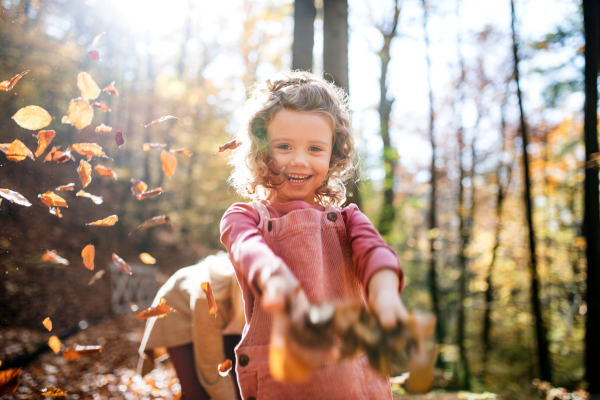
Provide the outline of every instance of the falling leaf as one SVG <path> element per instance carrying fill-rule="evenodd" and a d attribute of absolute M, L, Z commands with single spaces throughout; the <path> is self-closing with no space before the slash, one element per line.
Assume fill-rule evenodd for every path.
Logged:
<path fill-rule="evenodd" d="M 60 211 L 60 208 L 56 207 L 49 207 L 49 212 L 54 215 L 58 217 L 58 218 L 62 218 L 62 215 Z"/>
<path fill-rule="evenodd" d="M 117 215 L 112 215 L 108 217 L 107 218 L 90 223 L 85 224 L 87 225 L 98 226 L 113 226 L 118 220 L 118 219 Z"/>
<path fill-rule="evenodd" d="M 63 357 L 68 360 L 76 360 L 84 356 L 88 356 L 101 353 L 103 352 L 103 346 L 99 345 L 90 345 L 86 346 L 74 344 L 63 351 Z"/>
<path fill-rule="evenodd" d="M 137 197 L 138 196 L 142 193 L 145 192 L 148 186 L 142 181 L 137 180 L 132 178 L 131 181 L 132 185 L 131 190 L 133 195 Z"/>
<path fill-rule="evenodd" d="M 94 270 L 94 265 L 95 249 L 94 245 L 90 244 L 89 244 L 83 248 L 81 255 L 83 260 L 83 262 L 84 266 L 89 270 Z"/>
<path fill-rule="evenodd" d="M 188 156 L 189 157 L 191 157 L 192 153 L 186 147 L 183 148 L 175 149 L 170 150 L 171 153 L 176 154 L 184 154 Z"/>
<path fill-rule="evenodd" d="M 142 230 L 157 226 L 164 224 L 170 224 L 171 220 L 169 216 L 168 216 L 162 215 L 164 216 L 160 216 L 154 217 L 146 221 L 137 227 L 135 231 L 140 230 Z"/>
<path fill-rule="evenodd" d="M 55 354 L 58 354 L 60 351 L 61 347 L 61 343 L 57 336 L 50 336 L 48 344 Z"/>
<path fill-rule="evenodd" d="M 232 368 L 232 363 L 230 359 L 226 359 L 224 362 L 218 365 L 218 371 L 220 375 L 224 377 L 228 375 L 228 374 Z"/>
<path fill-rule="evenodd" d="M 84 188 L 88 186 L 92 179 L 91 174 L 92 168 L 90 164 L 86 161 L 82 159 L 81 158 L 79 167 L 77 169 L 78 174 L 82 184 Z"/>
<path fill-rule="evenodd" d="M 94 102 L 93 101 L 92 106 L 99 108 L 101 111 L 106 112 L 110 112 L 111 110 L 109 107 L 102 103 Z"/>
<path fill-rule="evenodd" d="M 0 397 L 6 394 L 12 394 L 17 390 L 19 382 L 18 381 L 22 371 L 19 367 L 18 369 L 9 369 L 0 371 Z"/>
<path fill-rule="evenodd" d="M 4 144 L 0 144 L 0 151 L 3 151 L 1 152 L 6 153 L 10 147 L 10 143 L 2 143 Z"/>
<path fill-rule="evenodd" d="M 214 296 L 210 282 L 202 282 L 201 284 L 201 288 L 202 288 L 206 295 L 207 300 L 209 309 L 209 314 L 214 316 L 216 319 L 218 309 Z"/>
<path fill-rule="evenodd" d="M 58 388 L 54 387 L 47 387 L 45 388 L 40 390 L 41 396 L 60 397 L 66 397 L 67 393 Z"/>
<path fill-rule="evenodd" d="M 23 76 L 29 72 L 29 70 L 27 70 L 23 72 L 19 74 L 18 74 L 9 80 L 0 82 L 0 90 L 2 90 L 6 91 L 11 90 L 14 86 Z"/>
<path fill-rule="evenodd" d="M 108 126 L 107 126 L 102 123 L 102 124 L 96 127 L 95 130 L 96 133 L 107 133 L 112 131 L 112 127 Z"/>
<path fill-rule="evenodd" d="M 11 190 L 9 189 L 0 189 L 0 197 L 2 197 L 6 199 L 12 203 L 16 203 L 16 204 L 28 207 L 32 204 L 23 196 L 19 193 Z"/>
<path fill-rule="evenodd" d="M 143 146 L 143 151 L 148 151 L 152 149 L 161 149 L 166 148 L 167 145 L 166 144 L 154 143 L 144 143 Z"/>
<path fill-rule="evenodd" d="M 131 275 L 132 273 L 131 269 L 125 261 L 116 254 L 114 252 L 112 255 L 112 259 L 115 264 L 122 272 L 126 274 Z"/>
<path fill-rule="evenodd" d="M 117 130 L 114 138 L 117 145 L 120 147 L 124 144 L 123 133 Z"/>
<path fill-rule="evenodd" d="M 52 150 L 48 153 L 45 159 L 45 161 L 55 161 L 59 163 L 63 163 L 67 161 L 75 161 L 75 158 L 72 156 L 70 147 L 64 152 L 57 150 L 62 146 L 53 146 Z"/>
<path fill-rule="evenodd" d="M 158 317 L 160 318 L 171 312 L 178 313 L 175 309 L 165 304 L 164 298 L 161 298 L 160 302 L 157 306 L 148 308 L 149 309 L 144 310 L 137 315 L 136 314 L 136 319 L 144 319 L 154 317 Z"/>
<path fill-rule="evenodd" d="M 142 125 L 146 128 L 157 124 L 163 122 L 167 120 L 178 120 L 178 117 L 170 116 L 165 116 L 153 121 L 146 125 Z"/>
<path fill-rule="evenodd" d="M 49 331 L 52 331 L 52 322 L 49 317 L 48 317 L 44 319 L 43 322 L 44 327 Z"/>
<path fill-rule="evenodd" d="M 91 61 L 96 62 L 100 60 L 100 56 L 98 51 L 97 50 L 93 50 L 88 52 L 88 56 Z"/>
<path fill-rule="evenodd" d="M 108 177 L 112 178 L 116 180 L 117 179 L 117 175 L 112 169 L 105 167 L 101 165 L 97 165 L 93 168 L 99 173 L 100 176 L 104 177 Z"/>
<path fill-rule="evenodd" d="M 57 255 L 56 251 L 55 250 L 51 250 L 51 251 L 47 250 L 45 254 L 43 255 L 42 260 L 45 261 L 49 261 L 56 264 L 69 265 L 69 261 Z"/>
<path fill-rule="evenodd" d="M 68 124 L 73 125 L 72 121 L 69 119 L 68 115 L 66 115 L 62 117 L 61 122 L 62 123 L 64 124 Z"/>
<path fill-rule="evenodd" d="M 114 86 L 114 82 L 115 83 L 113 80 L 108 86 L 101 90 L 103 91 L 109 93 L 107 94 L 118 96 L 118 92 Z"/>
<path fill-rule="evenodd" d="M 98 97 L 101 91 L 98 86 L 88 73 L 84 72 L 80 72 L 77 77 L 77 85 L 81 92 L 81 97 L 88 100 L 90 99 L 94 99 Z M 72 119 L 70 115 L 69 117 L 73 122 L 73 117 Z"/>
<path fill-rule="evenodd" d="M 175 156 L 171 153 L 166 151 L 167 150 L 162 150 L 161 154 L 162 168 L 165 173 L 168 177 L 173 176 L 173 175 L 177 166 L 177 160 Z"/>
<path fill-rule="evenodd" d="M 93 118 L 94 113 L 92 108 L 87 100 L 83 98 L 79 97 L 80 98 L 72 99 L 69 104 L 68 118 L 77 129 L 82 129 L 90 125 Z"/>
<path fill-rule="evenodd" d="M 81 155 L 90 156 L 107 156 L 103 151 L 102 147 L 95 143 L 75 143 L 71 145 L 71 148 Z"/>
<path fill-rule="evenodd" d="M 30 105 L 22 108 L 15 113 L 12 118 L 17 124 L 23 128 L 31 130 L 38 130 L 43 128 L 50 124 L 52 118 L 48 112 L 42 108 L 34 105 Z"/>
<path fill-rule="evenodd" d="M 35 156 L 38 157 L 42 154 L 55 136 L 55 131 L 53 130 L 42 130 L 36 135 L 32 136 L 37 137 L 38 141 L 38 147 L 35 153 Z"/>
<path fill-rule="evenodd" d="M 96 36 L 95 37 L 93 41 L 93 46 L 97 46 L 99 42 L 102 37 L 102 36 L 106 34 L 106 32 L 102 32 Z"/>
<path fill-rule="evenodd" d="M 214 155 L 220 152 L 224 152 L 226 150 L 233 150 L 240 146 L 242 143 L 243 142 L 238 142 L 235 140 L 233 140 L 221 146 L 219 146 L 219 150 L 218 152 L 213 154 Z"/>
<path fill-rule="evenodd" d="M 140 201 L 147 198 L 152 197 L 159 195 L 163 193 L 163 189 L 160 187 L 157 188 L 149 191 L 147 191 L 143 192 L 136 196 L 137 200 Z"/>
<path fill-rule="evenodd" d="M 105 271 L 104 270 L 100 270 L 94 275 L 88 284 L 88 286 L 91 286 L 93 284 L 104 275 Z"/>
<path fill-rule="evenodd" d="M 38 195 L 38 198 L 40 198 L 43 204 L 44 204 L 49 207 L 68 207 L 68 206 L 65 200 L 51 191 L 47 191 L 46 193 Z"/>
<path fill-rule="evenodd" d="M 149 254 L 147 253 L 141 253 L 139 256 L 142 262 L 146 264 L 154 264 L 156 263 L 156 259 Z"/>
<path fill-rule="evenodd" d="M 98 205 L 103 203 L 103 198 L 100 196 L 93 195 L 82 190 L 78 191 L 80 192 L 77 192 L 76 196 L 90 198 L 94 203 Z"/>
<path fill-rule="evenodd" d="M 15 162 L 24 160 L 27 157 L 34 159 L 33 155 L 29 149 L 20 141 L 16 138 L 9 146 L 5 153 L 6 157 L 9 161 L 15 161 Z"/>
<path fill-rule="evenodd" d="M 74 183 L 69 183 L 69 184 L 57 187 L 55 190 L 58 191 L 73 191 L 74 189 Z"/>

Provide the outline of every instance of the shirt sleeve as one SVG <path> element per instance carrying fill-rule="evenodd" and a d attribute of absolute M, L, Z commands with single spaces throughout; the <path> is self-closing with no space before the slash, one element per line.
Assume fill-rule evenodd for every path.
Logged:
<path fill-rule="evenodd" d="M 370 221 L 363 213 L 359 211 L 356 205 L 352 204 L 343 209 L 342 213 L 346 227 L 349 243 L 352 250 L 353 261 L 355 272 L 361 283 L 365 296 L 369 281 L 373 274 L 382 269 L 392 269 L 398 273 L 400 282 L 399 287 L 399 293 L 404 289 L 404 275 L 400 265 L 399 259 L 393 250 L 386 243 Z"/>

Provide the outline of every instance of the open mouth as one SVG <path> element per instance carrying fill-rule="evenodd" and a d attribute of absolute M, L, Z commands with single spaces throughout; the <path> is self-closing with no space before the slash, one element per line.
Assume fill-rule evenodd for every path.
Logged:
<path fill-rule="evenodd" d="M 289 181 L 293 183 L 301 183 L 309 179 L 313 175 L 309 175 L 289 174 L 284 174 Z"/>

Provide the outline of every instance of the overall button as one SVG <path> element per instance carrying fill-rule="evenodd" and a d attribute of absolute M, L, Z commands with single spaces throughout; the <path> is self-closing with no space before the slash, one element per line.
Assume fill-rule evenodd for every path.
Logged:
<path fill-rule="evenodd" d="M 272 229 L 272 221 L 269 221 L 268 224 L 268 231 L 270 232 Z"/>
<path fill-rule="evenodd" d="M 239 361 L 239 364 L 243 367 L 247 366 L 249 362 L 250 361 L 248 356 L 245 354 L 241 354 L 238 361 Z"/>
<path fill-rule="evenodd" d="M 327 219 L 332 222 L 335 222 L 337 220 L 338 216 L 335 212 L 329 212 L 327 215 Z"/>

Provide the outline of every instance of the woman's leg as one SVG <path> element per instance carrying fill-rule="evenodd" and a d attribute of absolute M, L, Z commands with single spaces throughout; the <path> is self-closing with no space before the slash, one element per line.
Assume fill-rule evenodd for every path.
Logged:
<path fill-rule="evenodd" d="M 196 373 L 193 347 L 193 343 L 188 344 L 176 347 L 168 348 L 169 357 L 174 366 L 181 386 L 182 394 L 181 400 L 208 400 L 209 396 L 208 395 L 198 380 Z"/>
<path fill-rule="evenodd" d="M 238 400 L 241 400 L 241 397 L 236 374 L 235 370 L 236 360 L 234 349 L 241 340 L 241 335 L 224 335 L 223 340 L 225 356 L 226 359 L 230 359 L 232 362 L 232 369 L 229 374 L 230 374 L 234 382 L 237 396 Z"/>

